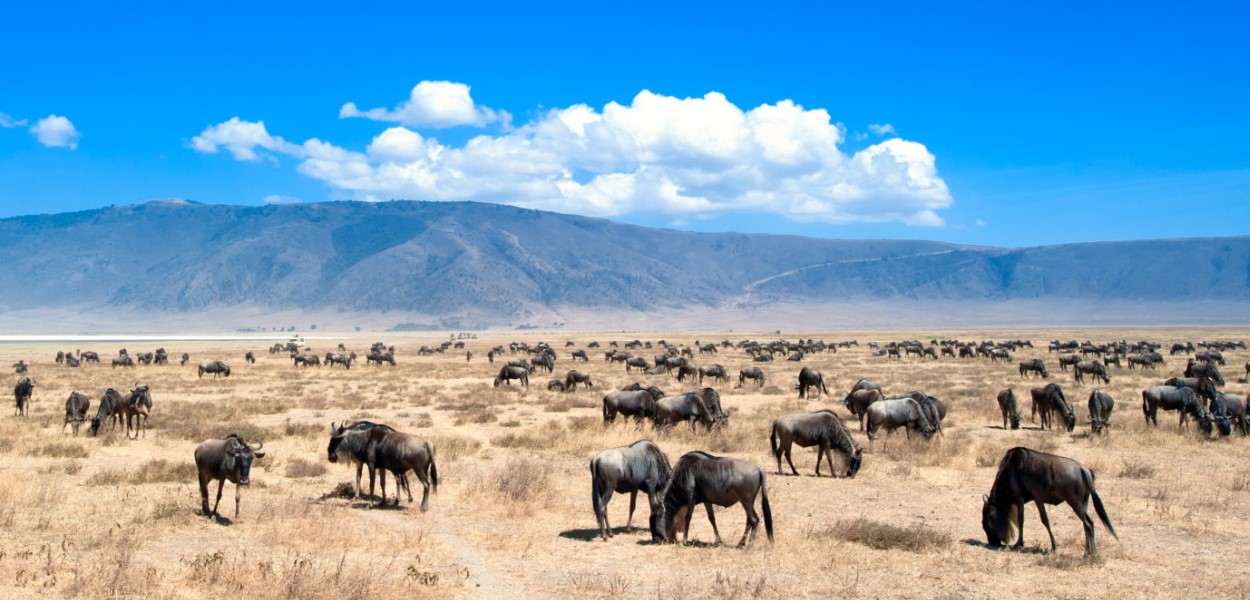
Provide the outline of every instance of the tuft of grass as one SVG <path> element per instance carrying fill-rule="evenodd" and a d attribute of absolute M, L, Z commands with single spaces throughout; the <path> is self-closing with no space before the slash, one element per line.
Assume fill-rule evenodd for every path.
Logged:
<path fill-rule="evenodd" d="M 451 462 L 463 458 L 469 458 L 476 456 L 482 445 L 480 441 L 475 439 L 461 436 L 444 436 L 435 441 L 436 460 L 441 461 L 445 460 Z"/>
<path fill-rule="evenodd" d="M 907 527 L 901 527 L 860 517 L 856 519 L 840 521 L 830 528 L 828 533 L 836 538 L 860 544 L 879 550 L 892 550 L 897 549 L 917 553 L 940 549 L 949 546 L 952 540 L 950 534 L 918 524 Z"/>
<path fill-rule="evenodd" d="M 1035 565 L 1061 570 L 1065 570 L 1070 571 L 1088 567 L 1101 566 L 1106 562 L 1101 557 L 1095 556 L 1081 556 L 1065 555 L 1054 553 L 1050 553 L 1036 561 Z"/>
<path fill-rule="evenodd" d="M 315 424 L 302 422 L 293 422 L 289 419 L 284 421 L 282 432 L 286 437 L 315 437 L 324 433 L 326 430 L 325 426 L 320 426 Z"/>
<path fill-rule="evenodd" d="M 1122 461 L 1122 467 L 1118 476 L 1122 477 L 1136 479 L 1148 479 L 1153 477 L 1156 471 L 1155 467 L 1144 461 L 1133 459 L 1126 459 Z"/>
<path fill-rule="evenodd" d="M 83 446 L 79 444 L 71 442 L 53 442 L 34 447 L 28 452 L 28 456 L 35 457 L 64 458 L 70 458 L 74 459 L 85 458 L 89 456 L 88 450 Z"/>
<path fill-rule="evenodd" d="M 309 461 L 298 457 L 292 457 L 287 463 L 285 471 L 286 478 L 304 478 L 319 477 L 323 475 L 328 471 L 325 463 Z"/>
<path fill-rule="evenodd" d="M 197 476 L 196 468 L 192 463 L 180 461 L 172 463 L 163 459 L 154 459 L 142 464 L 139 468 L 129 474 L 128 481 L 133 484 L 184 482 L 196 481 Z"/>
<path fill-rule="evenodd" d="M 501 468 L 497 470 L 492 479 L 495 483 L 494 490 L 501 498 L 509 502 L 520 503 L 527 503 L 544 497 L 550 486 L 553 475 L 553 468 L 549 462 L 527 458 L 512 458 Z"/>

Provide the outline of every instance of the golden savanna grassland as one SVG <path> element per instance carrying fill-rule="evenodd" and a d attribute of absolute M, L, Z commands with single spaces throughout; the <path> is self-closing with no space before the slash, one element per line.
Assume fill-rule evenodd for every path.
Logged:
<path fill-rule="evenodd" d="M 635 380 L 657 385 L 670 394 L 694 388 L 670 377 L 629 374 L 591 348 L 589 364 L 571 362 L 570 351 L 595 341 L 666 340 L 672 344 L 778 338 L 766 333 L 490 333 L 440 355 L 418 356 L 417 348 L 443 340 L 433 334 L 352 334 L 341 341 L 362 356 L 375 339 L 396 345 L 396 367 L 296 368 L 285 354 L 269 354 L 267 342 L 165 342 L 175 364 L 115 370 L 107 364 L 123 344 L 89 344 L 105 361 L 73 369 L 54 364 L 55 351 L 75 344 L 9 344 L 0 346 L 0 363 L 26 360 L 37 385 L 29 417 L 0 416 L 0 595 L 7 597 L 289 598 L 538 597 L 763 598 L 813 597 L 990 598 L 1032 597 L 1063 598 L 1246 597 L 1250 590 L 1244 566 L 1250 504 L 1250 439 L 1205 439 L 1196 429 L 1178 430 L 1176 413 L 1161 414 L 1159 428 L 1143 424 L 1140 391 L 1182 371 L 1185 358 L 1175 355 L 1153 372 L 1112 368 L 1108 390 L 1117 401 L 1108 435 L 1090 436 L 1085 402 L 1094 384 L 1076 385 L 1045 347 L 1049 339 L 1183 341 L 1250 338 L 1247 330 L 1128 330 L 795 332 L 829 342 L 857 339 L 859 347 L 763 365 L 768 384 L 737 388 L 736 371 L 755 364 L 739 349 L 695 358 L 695 364 L 722 363 L 735 378 L 715 385 L 732 417 L 729 429 L 710 433 L 679 427 L 664 433 L 626 423 L 602 426 L 601 397 Z M 690 546 L 654 545 L 643 529 L 600 541 L 591 507 L 588 462 L 599 451 L 643 438 L 654 439 L 672 460 L 695 448 L 746 459 L 763 466 L 777 531 L 775 544 L 761 536 L 749 551 L 711 545 L 712 531 L 701 509 L 694 514 Z M 858 378 L 873 378 L 890 394 L 922 389 L 950 405 L 941 438 L 908 441 L 901 431 L 877 443 L 854 479 L 814 477 L 815 451 L 795 449 L 800 477 L 778 476 L 767 438 L 772 420 L 783 414 L 831 408 L 844 417 L 859 444 L 869 445 L 840 400 Z M 1098 489 L 1120 537 L 1118 543 L 1098 524 L 1099 558 L 1085 560 L 1081 524 L 1064 505 L 1048 511 L 1060 547 L 1053 554 L 1033 506 L 1026 507 L 1025 551 L 996 551 L 985 547 L 979 512 L 1001 455 L 1017 445 L 1073 457 L 1096 472 Z M 417 503 L 381 508 L 350 495 L 355 470 L 326 460 L 330 423 L 361 419 L 383 422 L 434 442 L 441 484 L 428 512 L 419 512 L 420 486 L 411 478 Z M 1076 431 L 1042 431 L 1028 420 L 1029 388 L 1041 382 L 1020 380 L 1016 365 L 976 360 L 888 360 L 869 351 L 867 341 L 1032 339 L 1014 358 L 1042 358 L 1078 412 Z M 265 443 L 266 456 L 254 464 L 239 520 L 202 517 L 192 452 L 201 441 L 233 432 Z M 106 387 L 128 390 L 138 381 L 150 386 L 155 404 L 146 437 L 131 441 L 119 430 L 96 438 L 62 429 L 65 399 L 73 389 L 92 397 L 92 411 Z M 488 364 L 485 354 L 495 344 L 547 341 L 557 350 L 556 377 L 573 367 L 591 372 L 596 387 L 571 393 L 548 392 L 546 373 L 534 373 L 529 389 L 490 385 L 500 362 Z M 1021 431 L 1003 430 L 995 396 L 1004 387 L 1014 387 L 1026 417 Z M 801 365 L 821 370 L 833 395 L 799 400 L 793 388 Z M 1225 352 L 1227 391 L 1245 396 L 1244 370 L 1250 351 Z M 745 521 L 737 506 L 716 510 L 723 538 L 736 542 Z M 220 358 L 231 365 L 231 377 L 197 379 L 196 362 Z M 609 509 L 614 526 L 624 526 L 629 497 L 617 494 Z M 227 483 L 220 513 L 232 516 L 234 487 Z M 641 498 L 633 524 L 645 527 L 649 510 Z M 312 340 L 312 351 L 322 355 L 338 342 Z M 192 354 L 189 366 L 176 365 L 183 351 Z M 157 345 L 129 343 L 131 354 Z M 243 363 L 247 350 L 256 352 L 257 364 Z"/>

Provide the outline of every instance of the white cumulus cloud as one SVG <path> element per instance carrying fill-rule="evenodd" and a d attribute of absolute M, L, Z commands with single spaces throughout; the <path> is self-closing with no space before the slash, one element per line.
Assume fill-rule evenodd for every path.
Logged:
<path fill-rule="evenodd" d="M 390 110 L 383 108 L 360 110 L 354 102 L 345 103 L 340 109 L 339 118 L 359 117 L 377 121 L 394 122 L 409 126 L 441 128 L 465 125 L 480 126 L 497 122 L 507 125 L 511 118 L 507 111 L 498 111 L 477 105 L 471 97 L 470 88 L 467 84 L 445 81 L 421 81 L 411 90 L 409 99 Z"/>
<path fill-rule="evenodd" d="M 14 119 L 9 115 L 0 111 L 0 128 L 13 128 L 25 126 L 27 122 L 25 119 L 19 120 Z"/>
<path fill-rule="evenodd" d="M 874 135 L 883 136 L 894 134 L 898 134 L 895 129 L 891 124 L 885 123 L 887 124 L 870 124 L 868 128 Z"/>
<path fill-rule="evenodd" d="M 30 127 L 30 131 L 42 145 L 49 147 L 76 149 L 81 135 L 68 118 L 53 114 L 41 119 L 34 125 Z"/>
<path fill-rule="evenodd" d="M 678 219 L 699 219 L 727 213 L 774 213 L 792 220 L 835 223 L 896 222 L 919 226 L 942 226 L 939 211 L 952 205 L 949 190 L 937 171 L 935 157 L 921 144 L 894 137 L 850 154 L 839 149 L 847 133 L 823 108 L 807 109 L 789 99 L 744 110 L 716 91 L 697 98 L 671 97 L 643 90 L 629 104 L 609 103 L 600 110 L 583 104 L 549 110 L 517 128 L 494 135 L 479 135 L 460 145 L 448 145 L 399 124 L 378 133 L 362 152 L 349 150 L 315 138 L 298 145 L 268 134 L 263 123 L 233 119 L 207 128 L 190 143 L 197 151 L 211 153 L 225 147 L 239 160 L 256 160 L 264 153 L 297 158 L 299 172 L 364 201 L 397 198 L 442 201 L 475 200 L 595 216 L 662 215 Z M 429 117 L 397 118 L 411 110 L 418 95 L 414 89 L 413 100 L 391 111 L 375 113 L 389 120 L 430 123 Z M 461 105 L 460 122 L 470 118 L 464 107 L 473 105 Z"/>

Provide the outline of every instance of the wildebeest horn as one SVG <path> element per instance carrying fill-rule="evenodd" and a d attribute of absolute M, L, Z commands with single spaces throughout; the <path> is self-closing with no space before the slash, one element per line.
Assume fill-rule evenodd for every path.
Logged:
<path fill-rule="evenodd" d="M 262 439 L 255 447 L 252 448 L 253 451 L 258 451 L 262 449 L 264 445 L 264 443 Z"/>

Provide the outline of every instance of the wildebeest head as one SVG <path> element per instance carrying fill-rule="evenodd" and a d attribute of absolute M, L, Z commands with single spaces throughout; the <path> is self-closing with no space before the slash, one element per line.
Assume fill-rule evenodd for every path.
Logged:
<path fill-rule="evenodd" d="M 1014 513 L 1016 509 L 1014 505 L 1007 507 L 1003 507 L 991 502 L 988 496 L 983 496 L 982 526 L 987 538 L 988 546 L 995 548 L 1005 546 L 1012 536 L 1015 526 Z"/>
<path fill-rule="evenodd" d="M 263 458 L 265 453 L 260 451 L 265 443 L 261 442 L 254 448 L 244 442 L 237 435 L 231 434 L 232 441 L 226 448 L 227 455 L 235 460 L 239 473 L 238 485 L 248 485 L 250 482 L 250 471 L 251 465 L 254 459 Z"/>
<path fill-rule="evenodd" d="M 846 461 L 847 465 L 847 470 L 846 477 L 849 478 L 854 477 L 862 465 L 862 448 L 856 446 L 853 453 L 847 457 Z"/>
<path fill-rule="evenodd" d="M 90 418 L 90 426 L 89 431 L 92 436 L 98 436 L 102 420 L 99 416 Z"/>

